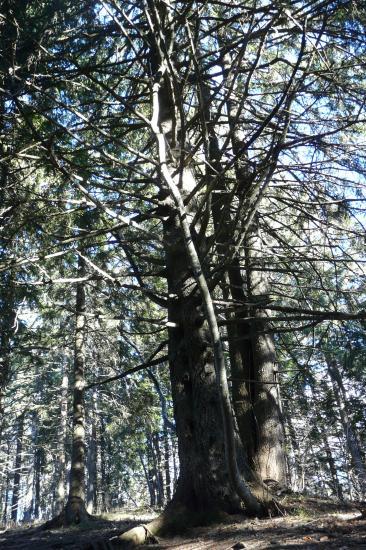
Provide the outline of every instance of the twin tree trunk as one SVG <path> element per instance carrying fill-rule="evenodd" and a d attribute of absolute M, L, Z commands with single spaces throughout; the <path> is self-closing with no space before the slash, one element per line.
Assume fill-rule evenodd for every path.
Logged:
<path fill-rule="evenodd" d="M 180 460 L 180 475 L 172 505 L 178 503 L 187 509 L 206 514 L 211 510 L 238 510 L 242 498 L 250 512 L 259 512 L 261 507 L 240 475 L 235 454 L 235 434 L 223 360 L 223 353 L 210 293 L 200 261 L 206 249 L 206 238 L 198 226 L 190 227 L 195 211 L 195 200 L 185 207 L 183 201 L 197 185 L 190 167 L 183 162 L 176 96 L 177 87 L 173 75 L 165 64 L 164 49 L 152 27 L 150 61 L 154 76 L 152 129 L 156 136 L 161 172 L 161 210 L 165 212 L 163 224 L 167 279 L 168 283 L 169 355 L 170 372 Z M 168 23 L 169 14 L 162 3 L 158 15 L 155 4 L 150 3 L 151 21 Z M 167 45 L 174 39 L 173 34 L 165 37 Z"/>

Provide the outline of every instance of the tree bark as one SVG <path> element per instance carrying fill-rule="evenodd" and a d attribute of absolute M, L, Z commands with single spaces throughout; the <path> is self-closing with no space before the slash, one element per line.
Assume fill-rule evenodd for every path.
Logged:
<path fill-rule="evenodd" d="M 165 499 L 164 491 L 163 470 L 162 465 L 162 461 L 159 436 L 158 431 L 152 435 L 152 443 L 154 451 L 155 459 L 156 475 L 157 497 L 157 505 L 161 507 L 164 505 L 164 497 Z"/>
<path fill-rule="evenodd" d="M 101 504 L 103 512 L 109 512 L 111 504 L 110 493 L 110 476 L 108 460 L 109 460 L 109 443 L 107 439 L 106 432 L 106 422 L 102 414 L 100 417 L 100 457 L 101 469 L 100 473 L 101 479 Z"/>
<path fill-rule="evenodd" d="M 60 423 L 58 435 L 58 454 L 56 462 L 57 472 L 58 477 L 56 489 L 56 513 L 61 513 L 65 504 L 66 465 L 66 454 L 65 445 L 67 433 L 68 409 L 68 392 L 69 380 L 67 370 L 67 365 L 65 362 L 62 379 L 61 388 L 60 411 Z"/>
<path fill-rule="evenodd" d="M 323 440 L 323 444 L 326 455 L 328 465 L 331 476 L 332 483 L 332 487 L 334 494 L 340 501 L 344 501 L 343 489 L 338 477 L 337 468 L 333 454 L 329 444 L 328 438 L 326 432 L 324 425 L 321 424 L 319 429 Z"/>
<path fill-rule="evenodd" d="M 167 427 L 164 425 L 163 437 L 164 447 L 164 467 L 165 483 L 165 487 L 166 503 L 169 503 L 171 500 L 171 484 L 170 461 L 170 455 L 169 436 Z"/>
<path fill-rule="evenodd" d="M 16 450 L 14 470 L 13 489 L 11 508 L 11 517 L 12 521 L 17 522 L 18 516 L 18 512 L 19 498 L 21 478 L 23 441 L 25 413 L 22 413 L 18 418 L 18 422 L 16 440 Z"/>
<path fill-rule="evenodd" d="M 98 488 L 97 469 L 98 443 L 97 434 L 97 429 L 96 406 L 97 392 L 93 392 L 90 415 L 91 431 L 88 448 L 87 459 L 88 482 L 87 483 L 87 511 L 91 514 L 96 511 L 97 507 L 97 486 Z"/>
<path fill-rule="evenodd" d="M 10 439 L 8 439 L 7 444 L 7 451 L 6 470 L 5 490 L 4 495 L 4 506 L 2 516 L 3 523 L 6 525 L 8 517 L 8 505 L 10 489 L 10 483 L 11 479 L 10 474 L 10 454 L 11 444 Z"/>
<path fill-rule="evenodd" d="M 262 254 L 262 243 L 258 227 L 254 224 L 246 241 L 246 250 L 248 293 L 249 300 L 252 304 L 251 313 L 256 319 L 252 332 L 253 374 L 254 385 L 252 394 L 252 398 L 255 427 L 255 444 L 253 462 L 258 473 L 263 480 L 269 479 L 277 481 L 282 485 L 286 485 L 286 463 L 284 449 L 285 437 L 280 398 L 280 383 L 276 366 L 275 350 L 273 336 L 265 332 L 267 325 L 266 321 L 267 313 L 263 306 L 268 300 L 268 285 L 265 275 L 260 271 Z M 260 307 L 256 307 L 257 303 Z"/>
<path fill-rule="evenodd" d="M 87 515 L 85 504 L 85 452 L 86 448 L 85 439 L 85 418 L 84 397 L 85 377 L 84 379 L 85 363 L 85 352 L 86 324 L 85 314 L 86 300 L 85 282 L 79 282 L 76 286 L 76 306 L 74 352 L 73 408 L 73 424 L 72 447 L 69 491 L 67 503 L 65 509 L 65 519 L 67 524 L 76 524 L 86 519 Z M 78 270 L 80 278 L 85 276 L 85 261 L 79 255 L 78 260 Z"/>

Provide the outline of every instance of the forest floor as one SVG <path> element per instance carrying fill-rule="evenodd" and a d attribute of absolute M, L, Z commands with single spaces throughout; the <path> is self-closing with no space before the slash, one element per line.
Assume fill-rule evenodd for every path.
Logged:
<path fill-rule="evenodd" d="M 222 523 L 203 527 L 187 529 L 186 533 L 170 538 L 160 538 L 157 544 L 144 545 L 140 548 L 156 550 L 163 549 L 204 550 L 275 549 L 294 549 L 311 550 L 330 549 L 345 550 L 353 548 L 366 549 L 366 518 L 354 504 L 342 505 L 329 500 L 305 497 L 286 497 L 284 504 L 294 511 L 283 516 L 270 519 L 246 519 L 241 516 L 230 516 Z M 148 522 L 157 515 L 150 512 L 140 513 L 123 511 L 109 514 L 105 517 L 99 517 L 88 526 L 48 531 L 43 531 L 35 526 L 0 531 L 0 550 L 49 550 L 54 549 L 77 550 L 106 550 L 114 547 L 113 538 L 129 528 L 139 524 Z"/>

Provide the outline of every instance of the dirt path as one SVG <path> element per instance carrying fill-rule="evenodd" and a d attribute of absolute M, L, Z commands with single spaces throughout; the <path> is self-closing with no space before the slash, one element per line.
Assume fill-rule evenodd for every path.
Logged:
<path fill-rule="evenodd" d="M 353 548 L 366 549 L 366 520 L 355 506 L 341 506 L 330 501 L 315 499 L 298 499 L 290 504 L 297 512 L 283 517 L 262 520 L 256 519 L 245 519 L 241 516 L 228 517 L 227 521 L 218 525 L 190 529 L 183 535 L 167 539 L 160 539 L 158 544 L 144 545 L 145 549 L 219 550 L 262 549 L 330 549 L 345 550 Z M 85 529 L 75 528 L 60 530 L 44 531 L 34 528 L 10 530 L 0 533 L 0 550 L 50 550 L 54 549 L 77 550 L 104 550 L 116 547 L 109 541 L 125 530 L 135 525 L 148 522 L 154 516 L 150 514 L 116 513 L 108 516 L 108 519 L 98 519 Z"/>

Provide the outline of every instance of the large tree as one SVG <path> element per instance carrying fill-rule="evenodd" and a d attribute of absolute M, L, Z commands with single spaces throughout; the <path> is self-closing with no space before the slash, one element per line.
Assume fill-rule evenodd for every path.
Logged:
<path fill-rule="evenodd" d="M 59 257 L 71 258 L 75 246 L 86 244 L 93 252 L 86 256 L 91 279 L 104 282 L 96 291 L 102 295 L 108 285 L 123 299 L 125 289 L 133 294 L 132 314 L 147 324 L 139 326 L 127 318 L 120 331 L 135 329 L 135 337 L 167 331 L 170 375 L 180 460 L 180 475 L 172 505 L 151 530 L 167 525 L 176 513 L 202 512 L 239 509 L 243 502 L 248 512 L 258 512 L 265 493 L 264 479 L 285 483 L 284 435 L 279 388 L 281 381 L 274 349 L 282 332 L 294 330 L 298 321 L 313 326 L 326 319 L 356 319 L 364 314 L 343 301 L 347 283 L 339 284 L 338 262 L 352 261 L 360 226 L 349 229 L 355 192 L 347 187 L 348 180 L 363 173 L 363 156 L 355 153 L 360 140 L 364 112 L 362 82 L 363 45 L 358 35 L 363 20 L 343 2 L 281 5 L 234 2 L 224 10 L 221 1 L 187 5 L 176 2 L 118 3 L 113 0 L 100 3 L 86 2 L 57 16 L 56 32 L 42 34 L 42 73 L 33 69 L 33 76 L 19 72 L 22 93 L 17 93 L 12 109 L 27 127 L 37 167 L 42 163 L 56 196 L 31 186 L 31 178 L 25 178 L 25 188 L 32 193 L 28 203 L 48 207 L 57 221 L 50 223 L 50 215 L 36 215 L 37 227 L 10 267 L 29 266 L 49 284 L 59 279 Z M 73 217 L 73 208 L 86 210 L 90 217 L 87 229 Z M 338 303 L 325 283 L 335 280 Z M 77 496 L 83 499 L 81 476 Z M 70 283 L 83 285 L 75 274 Z M 76 396 L 80 409 L 83 397 L 80 391 Z M 329 242 L 330 230 L 338 245 Z M 32 259 L 27 258 L 27 247 L 32 249 Z M 315 287 L 320 291 L 313 294 L 306 289 Z M 150 304 L 142 306 L 141 295 Z"/>

